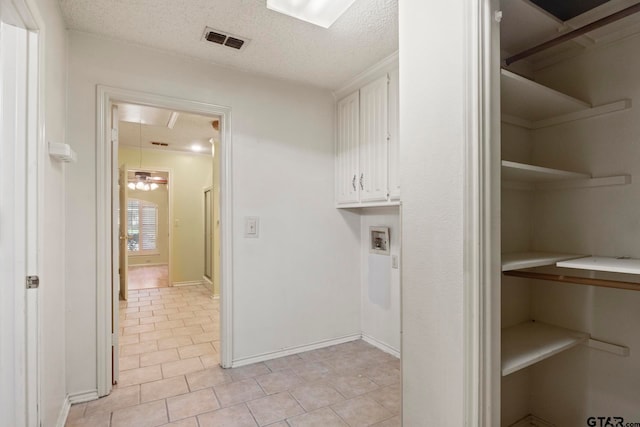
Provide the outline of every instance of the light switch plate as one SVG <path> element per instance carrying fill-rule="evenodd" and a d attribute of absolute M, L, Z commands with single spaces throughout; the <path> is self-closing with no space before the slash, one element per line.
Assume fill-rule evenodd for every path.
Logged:
<path fill-rule="evenodd" d="M 245 217 L 245 238 L 258 238 L 259 234 L 259 217 Z"/>

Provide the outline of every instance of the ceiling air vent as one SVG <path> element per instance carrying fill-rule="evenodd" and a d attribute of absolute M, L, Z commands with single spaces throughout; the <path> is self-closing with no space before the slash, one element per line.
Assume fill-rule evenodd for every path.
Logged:
<path fill-rule="evenodd" d="M 151 144 L 155 146 L 168 147 L 169 144 L 167 143 L 161 142 L 151 141 Z"/>
<path fill-rule="evenodd" d="M 204 32 L 203 39 L 209 42 L 217 44 L 222 45 L 239 50 L 246 45 L 249 41 L 249 39 L 229 33 L 207 27 Z"/>
<path fill-rule="evenodd" d="M 226 35 L 212 31 L 211 31 L 206 34 L 206 40 L 207 40 L 211 42 L 219 44 L 223 44 L 225 41 L 227 37 Z"/>
<path fill-rule="evenodd" d="M 225 45 L 236 49 L 240 49 L 243 46 L 244 42 L 243 40 L 232 37 L 228 37 L 225 43 Z"/>

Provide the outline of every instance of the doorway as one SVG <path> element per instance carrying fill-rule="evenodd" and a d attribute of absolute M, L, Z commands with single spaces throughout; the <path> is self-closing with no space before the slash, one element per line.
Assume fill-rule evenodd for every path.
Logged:
<path fill-rule="evenodd" d="M 204 209 L 201 189 L 219 183 L 219 160 L 215 155 L 215 146 L 220 140 L 220 118 L 130 103 L 115 103 L 112 117 L 117 118 L 118 146 L 118 213 L 114 207 L 113 223 L 119 226 L 118 258 L 113 254 L 114 263 L 119 262 L 120 291 L 118 336 L 120 344 L 114 353 L 114 380 L 126 385 L 128 377 L 136 375 L 136 370 L 154 363 L 172 362 L 198 353 L 190 362 L 204 367 L 219 362 L 219 287 L 211 270 L 220 252 L 207 251 L 207 242 L 219 241 L 217 230 L 211 229 L 215 207 L 219 206 L 219 200 L 213 193 L 208 201 L 214 209 Z M 155 353 L 162 348 L 164 360 Z"/>
<path fill-rule="evenodd" d="M 121 167 L 121 172 L 126 179 L 119 179 L 127 184 L 119 188 L 125 200 L 119 204 L 127 207 L 121 211 L 124 217 L 120 222 L 120 235 L 125 236 L 126 252 L 120 266 L 121 271 L 126 268 L 126 274 L 121 274 L 121 280 L 124 279 L 127 290 L 155 289 L 169 287 L 172 233 L 172 228 L 169 221 L 171 214 L 171 200 L 170 171 L 161 171 L 157 169 L 145 169 L 133 168 L 125 163 Z"/>
<path fill-rule="evenodd" d="M 163 309 L 177 309 L 177 312 L 160 314 L 168 319 L 155 319 L 160 322 L 183 321 L 183 326 L 166 323 L 159 327 L 170 329 L 183 327 L 188 315 L 180 314 L 180 305 L 206 294 L 211 296 L 211 303 L 202 301 L 202 316 L 207 310 L 216 311 L 219 303 L 219 320 L 215 326 L 205 325 L 201 339 L 217 340 L 215 363 L 227 368 L 231 363 L 231 318 L 229 309 L 231 296 L 231 216 L 230 193 L 231 186 L 230 163 L 230 112 L 228 108 L 104 87 L 98 87 L 98 117 L 101 134 L 98 139 L 99 153 L 98 160 L 109 167 L 103 169 L 99 175 L 99 186 L 104 185 L 109 196 L 104 202 L 106 217 L 99 221 L 100 230 L 99 245 L 105 252 L 111 254 L 111 268 L 99 267 L 99 274 L 111 285 L 99 296 L 104 312 L 98 312 L 99 330 L 105 333 L 98 341 L 103 350 L 99 352 L 98 374 L 99 396 L 108 394 L 119 373 L 119 337 L 127 327 L 132 334 L 141 334 L 154 325 L 146 312 L 144 320 L 133 326 L 135 316 L 126 317 L 127 311 L 153 311 L 153 305 L 163 305 Z M 218 262 L 211 260 L 211 265 L 221 265 L 213 274 L 214 280 L 210 285 L 205 280 L 204 255 L 191 257 L 186 261 L 169 261 L 168 287 L 136 291 L 137 301 L 120 301 L 121 292 L 119 283 L 121 269 L 119 260 L 121 241 L 128 237 L 120 235 L 119 223 L 125 223 L 119 217 L 120 195 L 117 176 L 125 162 L 134 172 L 169 172 L 167 179 L 169 198 L 175 197 L 168 215 L 168 225 L 171 230 L 170 259 L 173 252 L 182 252 L 177 231 L 197 221 L 202 226 L 197 239 L 186 237 L 184 241 L 204 252 L 204 202 L 202 196 L 203 187 L 212 186 L 219 205 L 220 219 L 211 223 L 218 224 L 219 251 L 211 255 L 219 257 Z M 182 137 L 183 147 L 167 145 L 163 136 L 150 131 L 159 131 L 148 127 L 146 136 L 144 113 L 139 114 L 138 120 L 120 121 L 119 105 L 132 105 L 154 113 L 169 112 L 162 126 L 172 125 L 178 127 L 182 116 L 183 122 L 197 119 L 204 120 L 213 134 L 197 144 L 193 139 Z M 195 159 L 205 160 L 209 167 L 210 180 L 199 184 L 190 181 L 202 178 L 202 173 L 194 173 Z M 184 181 L 195 189 L 197 200 L 195 205 L 182 198 L 184 192 L 177 188 Z M 170 154 L 183 157 L 179 165 L 163 167 L 158 157 Z M 187 213 L 198 212 L 199 220 L 180 213 L 179 208 L 186 208 Z M 178 166 L 191 171 L 184 179 L 178 177 Z M 166 301 L 162 302 L 152 292 L 174 294 L 162 296 Z M 181 279 L 184 272 L 198 275 L 193 278 Z M 127 145 L 127 126 L 134 137 Z M 128 150 L 128 157 L 121 162 L 120 153 Z M 197 264 L 189 264 L 190 258 L 197 259 Z M 181 297 L 174 295 L 181 292 L 188 294 Z M 167 301 L 171 297 L 183 301 Z M 208 356 L 205 363 L 213 363 Z M 138 314 L 138 319 L 142 319 L 143 314 Z"/>

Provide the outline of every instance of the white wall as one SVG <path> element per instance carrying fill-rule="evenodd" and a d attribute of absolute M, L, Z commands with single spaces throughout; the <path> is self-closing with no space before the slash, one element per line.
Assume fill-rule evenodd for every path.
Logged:
<path fill-rule="evenodd" d="M 400 270 L 392 268 L 392 256 L 400 256 L 400 240 L 399 207 L 388 207 L 386 208 L 370 208 L 362 210 L 361 219 L 361 268 L 362 285 L 361 304 L 361 327 L 364 338 L 383 349 L 399 354 L 400 350 Z M 390 255 L 370 254 L 369 249 L 369 226 L 385 226 L 390 228 Z"/>
<path fill-rule="evenodd" d="M 402 328 L 403 424 L 407 426 L 463 426 L 464 401 L 463 382 L 463 220 L 464 77 L 463 37 L 465 30 L 463 0 L 436 2 L 399 0 L 400 48 L 400 137 L 402 142 L 401 161 L 403 262 L 402 267 Z"/>
<path fill-rule="evenodd" d="M 44 206 L 41 207 L 44 221 L 40 236 L 42 243 L 39 300 L 41 317 L 40 322 L 41 404 L 40 413 L 43 426 L 54 426 L 66 395 L 65 360 L 66 320 L 65 251 L 65 170 L 76 167 L 72 165 L 66 166 L 45 154 L 43 177 Z M 44 67 L 45 73 L 45 130 L 44 141 L 67 142 L 65 128 L 66 120 L 67 50 L 67 34 L 58 2 L 54 0 L 33 0 L 44 23 L 45 61 Z M 39 148 L 46 151 L 46 142 Z"/>
<path fill-rule="evenodd" d="M 359 332 L 359 268 L 359 219 L 357 215 L 334 209 L 333 172 L 333 99 L 330 93 L 310 87 L 259 77 L 132 45 L 98 38 L 82 33 L 71 33 L 69 49 L 69 139 L 81 159 L 70 171 L 68 183 L 68 221 L 75 229 L 67 234 L 68 335 L 74 337 L 68 343 L 69 390 L 76 391 L 96 388 L 95 337 L 96 266 L 95 259 L 95 125 L 96 83 L 229 106 L 232 110 L 234 210 L 234 341 L 233 356 L 235 360 Z M 243 218 L 247 216 L 260 216 L 260 239 L 243 239 Z"/>
<path fill-rule="evenodd" d="M 627 111 L 535 131 L 532 142 L 534 164 L 564 169 L 589 172 L 597 177 L 624 173 L 632 175 L 632 185 L 567 191 L 553 191 L 536 193 L 534 215 L 534 249 L 564 252 L 640 258 L 640 150 L 637 142 L 640 131 L 640 58 L 636 53 L 640 50 L 640 36 L 636 35 L 539 72 L 535 77 L 541 82 L 591 102 L 596 105 L 625 98 L 631 98 L 633 107 Z M 591 333 L 594 338 L 631 347 L 631 357 L 624 358 L 584 347 L 580 347 L 536 366 L 532 391 L 532 404 L 534 411 L 560 425 L 583 425 L 587 416 L 623 416 L 627 422 L 640 420 L 640 390 L 638 379 L 640 368 L 640 337 L 636 327 L 640 322 L 640 292 L 554 283 L 550 282 L 532 285 L 533 300 L 532 313 L 536 319 Z M 622 279 L 636 281 L 636 276 Z"/>

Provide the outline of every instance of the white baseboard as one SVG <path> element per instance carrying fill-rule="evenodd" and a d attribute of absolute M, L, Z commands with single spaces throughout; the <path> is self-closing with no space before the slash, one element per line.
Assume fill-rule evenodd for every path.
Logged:
<path fill-rule="evenodd" d="M 203 281 L 199 280 L 196 281 L 190 281 L 178 282 L 174 282 L 173 281 L 172 286 L 176 287 L 189 286 L 203 285 Z"/>
<path fill-rule="evenodd" d="M 98 394 L 96 389 L 89 391 L 71 394 L 66 396 L 60 410 L 58 418 L 56 423 L 56 427 L 64 427 L 66 423 L 71 405 L 73 404 L 85 402 L 98 399 Z"/>
<path fill-rule="evenodd" d="M 96 389 L 92 390 L 83 392 L 75 393 L 68 395 L 68 398 L 71 404 L 81 403 L 98 399 L 100 397 Z"/>
<path fill-rule="evenodd" d="M 400 351 L 380 341 L 375 338 L 370 336 L 363 333 L 362 336 L 362 340 L 385 352 L 394 356 L 400 359 Z"/>
<path fill-rule="evenodd" d="M 57 417 L 56 427 L 64 427 L 68 416 L 71 405 L 70 400 L 68 395 L 67 395 L 64 400 L 61 408 L 60 409 L 58 419 Z"/>
<path fill-rule="evenodd" d="M 555 427 L 555 425 L 531 414 L 511 425 L 508 427 Z"/>
<path fill-rule="evenodd" d="M 361 339 L 362 335 L 360 334 L 352 334 L 354 335 L 349 335 L 338 338 L 320 341 L 310 344 L 303 345 L 272 352 L 264 353 L 259 355 L 236 359 L 232 361 L 231 367 L 233 368 L 247 365 L 299 353 L 340 344 Z"/>
<path fill-rule="evenodd" d="M 148 263 L 134 264 L 130 263 L 127 265 L 131 268 L 138 267 L 142 267 L 161 266 L 168 266 L 168 264 L 166 263 Z"/>

